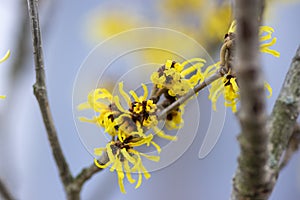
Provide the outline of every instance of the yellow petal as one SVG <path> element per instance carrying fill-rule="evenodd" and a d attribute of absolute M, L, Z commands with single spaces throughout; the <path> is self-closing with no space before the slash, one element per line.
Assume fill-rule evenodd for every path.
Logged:
<path fill-rule="evenodd" d="M 1 63 L 8 59 L 10 55 L 10 51 L 8 50 L 4 56 L 4 57 L 0 59 L 0 63 Z"/>
<path fill-rule="evenodd" d="M 123 155 L 126 159 L 126 161 L 127 159 L 130 163 L 135 164 L 135 159 L 129 154 L 125 148 L 121 149 L 122 156 Z"/>
<path fill-rule="evenodd" d="M 181 75 L 184 77 L 188 75 L 197 70 L 198 69 L 192 66 L 186 69 L 181 72 Z"/>
<path fill-rule="evenodd" d="M 140 172 L 138 174 L 138 180 L 136 185 L 135 188 L 136 189 L 140 187 L 142 182 L 142 176 Z"/>
<path fill-rule="evenodd" d="M 156 149 L 159 154 L 161 152 L 161 148 L 158 144 L 153 141 L 151 141 L 151 143 Z"/>
<path fill-rule="evenodd" d="M 276 57 L 280 57 L 280 53 L 278 51 L 270 49 L 269 47 L 275 44 L 277 40 L 278 39 L 274 37 L 270 42 L 266 43 L 260 45 L 260 51 L 266 53 L 270 54 Z"/>
<path fill-rule="evenodd" d="M 126 193 L 123 181 L 124 177 L 124 173 L 122 167 L 122 163 L 118 160 L 116 160 L 116 168 L 118 177 L 118 181 L 120 189 L 121 192 L 125 194 Z"/>
<path fill-rule="evenodd" d="M 143 90 L 144 90 L 143 101 L 145 101 L 147 99 L 148 95 L 148 90 L 146 85 L 144 84 L 142 84 Z"/>
<path fill-rule="evenodd" d="M 132 178 L 130 168 L 128 161 L 129 160 L 124 160 L 124 167 L 126 174 L 127 179 L 132 185 L 136 180 Z"/>
<path fill-rule="evenodd" d="M 206 61 L 204 59 L 200 58 L 194 58 L 187 60 L 180 64 L 184 67 L 188 64 L 194 62 L 200 62 L 205 63 Z"/>
<path fill-rule="evenodd" d="M 119 98 L 118 96 L 114 96 L 113 100 L 114 98 L 114 102 L 118 109 L 122 112 L 126 112 L 124 108 L 122 107 L 120 103 Z"/>
<path fill-rule="evenodd" d="M 78 119 L 82 122 L 96 123 L 97 123 L 97 119 L 95 116 L 93 119 L 89 119 L 85 117 L 79 117 Z"/>
<path fill-rule="evenodd" d="M 157 135 L 158 136 L 165 139 L 170 140 L 176 141 L 177 140 L 177 136 L 173 136 L 167 135 L 161 130 L 157 127 L 154 127 L 153 129 L 154 131 Z"/>
<path fill-rule="evenodd" d="M 131 100 L 129 96 L 123 89 L 123 82 L 120 82 L 119 85 L 119 91 L 120 93 L 123 97 L 126 102 L 127 102 L 128 106 L 131 106 Z"/>
<path fill-rule="evenodd" d="M 140 163 L 140 167 L 141 171 L 146 179 L 149 179 L 151 176 L 149 172 L 147 170 L 142 163 Z"/>
<path fill-rule="evenodd" d="M 138 97 L 136 93 L 132 90 L 129 92 L 136 102 L 140 102 Z"/>
<path fill-rule="evenodd" d="M 153 156 L 142 153 L 140 153 L 140 155 L 148 159 L 149 160 L 157 162 L 161 159 L 160 158 L 159 156 Z"/>
<path fill-rule="evenodd" d="M 268 90 L 269 94 L 267 97 L 268 98 L 270 98 L 272 95 L 272 87 L 268 84 L 270 83 L 265 82 L 264 85 L 264 87 Z"/>
<path fill-rule="evenodd" d="M 234 21 L 232 22 L 230 27 L 228 31 L 228 33 L 235 33 L 236 31 L 236 27 L 237 23 L 236 20 L 232 20 Z"/>
<path fill-rule="evenodd" d="M 91 107 L 90 103 L 86 102 L 79 104 L 77 107 L 78 110 L 90 109 Z"/>
<path fill-rule="evenodd" d="M 113 153 L 111 148 L 112 142 L 111 142 L 107 144 L 106 147 L 107 152 L 109 160 L 112 162 L 116 161 L 115 160 L 115 157 Z"/>
<path fill-rule="evenodd" d="M 172 60 L 167 60 L 165 64 L 166 69 L 167 68 L 170 68 L 172 64 Z"/>
<path fill-rule="evenodd" d="M 103 165 L 97 162 L 99 161 L 96 159 L 94 159 L 94 162 L 97 167 L 103 169 L 108 167 L 111 163 L 110 161 Z"/>
<path fill-rule="evenodd" d="M 94 150 L 94 154 L 98 156 L 101 156 L 104 150 L 105 152 L 106 148 L 95 148 Z"/>

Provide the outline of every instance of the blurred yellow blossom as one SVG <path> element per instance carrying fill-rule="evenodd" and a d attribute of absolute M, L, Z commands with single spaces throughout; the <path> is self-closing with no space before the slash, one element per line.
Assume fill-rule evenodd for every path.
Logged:
<path fill-rule="evenodd" d="M 10 54 L 10 53 L 9 49 L 4 56 L 0 59 L 0 63 L 4 62 L 5 61 L 9 58 Z M 2 99 L 6 98 L 6 96 L 0 95 L 0 99 Z"/>
<path fill-rule="evenodd" d="M 89 37 L 94 41 L 101 41 L 108 37 L 126 30 L 143 27 L 161 27 L 179 31 L 194 39 L 206 49 L 215 49 L 221 41 L 232 18 L 231 5 L 229 1 L 222 1 L 222 4 L 218 1 L 192 0 L 183 1 L 179 0 L 163 0 L 155 5 L 156 1 L 148 4 L 155 4 L 146 8 L 141 3 L 141 6 L 137 8 L 130 8 L 125 6 L 121 10 L 119 6 L 107 6 L 109 11 L 104 10 L 105 8 L 93 10 L 87 19 L 88 28 L 87 28 Z M 162 34 L 158 36 L 150 34 L 148 35 L 127 38 L 125 42 L 136 42 L 150 37 L 153 42 L 154 47 L 157 43 L 161 47 L 165 47 L 170 50 L 176 50 L 176 52 L 191 52 L 190 45 L 187 45 L 183 42 L 177 43 L 179 42 L 175 39 Z M 144 59 L 151 62 L 160 63 L 171 57 L 165 52 L 154 50 L 144 51 Z M 147 14 L 142 14 L 145 12 L 143 9 L 147 10 Z"/>

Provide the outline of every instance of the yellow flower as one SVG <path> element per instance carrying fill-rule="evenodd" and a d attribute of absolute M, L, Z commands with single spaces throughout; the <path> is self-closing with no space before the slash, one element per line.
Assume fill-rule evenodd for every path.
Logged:
<path fill-rule="evenodd" d="M 152 129 L 158 137 L 169 140 L 177 140 L 177 138 L 178 137 L 165 134 L 164 131 L 157 127 L 158 122 L 156 114 L 157 105 L 153 103 L 153 100 L 146 100 L 148 95 L 148 90 L 146 86 L 147 85 L 142 84 L 142 85 L 144 92 L 143 96 L 138 97 L 138 95 L 132 90 L 129 92 L 135 101 L 131 103 L 132 107 L 128 110 L 133 113 L 132 114 L 132 120 L 136 122 L 138 122 L 144 127 L 148 129 Z M 181 66 L 178 66 L 174 68 L 177 70 L 180 70 Z M 121 92 L 124 94 L 125 96 L 125 92 Z M 169 65 L 166 66 L 169 67 Z"/>
<path fill-rule="evenodd" d="M 9 58 L 10 54 L 10 53 L 9 49 L 6 54 L 5 54 L 3 58 L 0 59 L 0 63 L 4 62 L 5 61 Z M 0 99 L 5 99 L 6 97 L 7 96 L 0 95 Z"/>
<path fill-rule="evenodd" d="M 199 12 L 199 8 L 202 8 L 204 4 L 205 6 L 205 1 L 201 0 L 184 0 L 186 1 L 178 0 L 166 0 L 162 1 L 161 4 L 160 4 L 164 10 L 164 12 L 169 14 L 173 14 L 175 15 L 179 13 L 192 12 Z"/>
<path fill-rule="evenodd" d="M 212 104 L 213 110 L 216 110 L 216 103 L 218 99 L 221 95 L 223 95 L 225 100 L 225 106 L 230 107 L 231 107 L 233 113 L 237 111 L 236 106 L 237 103 L 239 99 L 239 90 L 238 86 L 236 82 L 236 78 L 231 75 L 226 75 L 226 76 L 212 83 L 209 91 L 210 93 L 208 98 L 212 101 Z"/>
<path fill-rule="evenodd" d="M 88 97 L 88 101 L 79 105 L 78 108 L 80 110 L 88 109 L 92 109 L 97 113 L 99 113 L 99 115 L 95 116 L 91 119 L 90 119 L 83 117 L 78 118 L 83 122 L 87 122 L 94 123 L 104 128 L 105 128 L 105 132 L 109 133 L 112 137 L 117 135 L 116 125 L 117 127 L 118 125 L 115 120 L 117 118 L 121 115 L 121 112 L 115 104 L 119 104 L 119 102 L 113 100 L 119 100 L 114 98 L 113 98 L 112 94 L 108 91 L 106 89 L 100 88 L 89 93 Z"/>
<path fill-rule="evenodd" d="M 217 80 L 212 83 L 210 88 L 209 91 L 209 97 L 207 97 L 211 100 L 212 104 L 213 110 L 216 110 L 216 103 L 218 99 L 221 95 L 223 95 L 225 100 L 225 103 L 224 103 L 226 107 L 231 107 L 233 113 L 237 112 L 237 104 L 240 98 L 239 92 L 239 88 L 238 86 L 236 77 L 230 74 L 230 72 L 222 78 Z M 219 63 L 216 64 L 208 67 L 205 73 L 203 74 L 209 74 L 214 73 L 220 68 Z M 272 89 L 270 85 L 266 82 L 265 82 L 264 86 L 268 91 L 269 93 L 268 98 L 272 96 Z"/>
<path fill-rule="evenodd" d="M 232 9 L 230 8 L 233 6 L 225 2 L 219 5 L 214 5 L 214 6 L 204 19 L 203 26 L 202 30 L 204 30 L 205 38 L 206 38 L 213 41 L 213 40 L 222 41 L 224 37 L 224 31 L 225 33 L 228 27 L 228 24 L 230 24 L 232 17 Z"/>
<path fill-rule="evenodd" d="M 168 60 L 167 61 L 164 66 L 163 66 L 156 72 L 151 75 L 151 81 L 159 88 L 167 88 L 169 95 L 174 96 L 182 96 L 185 94 L 203 79 L 200 68 L 204 66 L 205 60 L 200 58 L 194 58 L 181 63 L 181 64 L 174 61 Z M 189 67 L 185 69 L 185 67 L 193 62 L 197 62 Z"/>
<path fill-rule="evenodd" d="M 108 162 L 104 164 L 100 164 L 96 159 L 94 159 L 95 165 L 100 168 L 106 168 L 110 166 L 110 172 L 116 171 L 117 173 L 119 186 L 122 193 L 126 193 L 123 181 L 126 174 L 126 176 L 128 181 L 132 184 L 136 182 L 136 180 L 132 178 L 131 173 L 138 172 L 138 180 L 135 188 L 141 187 L 142 179 L 142 173 L 147 180 L 151 177 L 149 173 L 142 163 L 142 156 L 150 160 L 158 162 L 160 158 L 159 156 L 151 156 L 140 152 L 132 148 L 144 145 L 149 146 L 151 143 L 157 150 L 159 154 L 161 150 L 156 143 L 152 141 L 153 136 L 152 134 L 145 136 L 143 133 L 141 128 L 139 127 L 137 131 L 129 134 L 121 131 L 119 131 L 118 140 L 109 142 L 105 148 L 94 148 L 94 155 L 101 156 L 104 152 L 107 153 L 108 158 Z"/>
<path fill-rule="evenodd" d="M 135 148 L 143 145 L 148 146 L 152 145 L 158 153 L 162 152 L 160 146 L 153 141 L 154 134 L 146 133 L 152 131 L 159 137 L 170 140 L 176 140 L 178 137 L 165 134 L 161 129 L 157 127 L 158 122 L 156 114 L 157 106 L 152 99 L 148 99 L 148 90 L 145 84 L 141 84 L 144 91 L 143 95 L 139 96 L 132 90 L 127 94 L 122 87 L 124 87 L 123 82 L 119 82 L 119 92 L 127 104 L 128 108 L 123 107 L 120 102 L 119 96 L 114 96 L 108 91 L 102 88 L 96 89 L 89 93 L 87 102 L 83 103 L 78 106 L 78 110 L 89 109 L 93 109 L 96 114 L 91 120 L 83 117 L 80 118 L 81 121 L 94 123 L 104 128 L 106 133 L 112 136 L 112 140 L 107 144 L 105 148 L 95 148 L 93 153 L 97 156 L 101 156 L 105 152 L 108 157 L 108 162 L 104 164 L 100 164 L 95 158 L 95 165 L 100 168 L 106 168 L 110 166 L 110 171 L 116 171 L 121 192 L 125 193 L 124 182 L 125 174 L 128 181 L 133 184 L 137 181 L 130 175 L 134 172 L 138 172 L 138 179 L 136 184 L 136 188 L 140 187 L 142 180 L 142 173 L 146 179 L 150 178 L 150 174 L 142 163 L 142 156 L 153 161 L 159 161 L 159 156 L 151 156 L 140 152 Z M 177 110 L 178 113 L 172 113 L 174 116 L 171 127 L 175 128 L 179 128 L 181 115 L 183 108 L 181 110 Z M 181 71 L 183 70 L 178 65 L 175 69 Z M 177 115 L 180 115 L 178 119 Z"/>
<path fill-rule="evenodd" d="M 223 78 L 224 86 L 224 92 L 225 106 L 230 107 L 231 107 L 233 113 L 234 111 L 234 114 L 237 110 L 236 106 L 237 102 L 238 101 L 240 96 L 239 95 L 239 90 L 238 86 L 236 82 L 236 78 L 230 75 L 227 75 L 227 76 Z"/>

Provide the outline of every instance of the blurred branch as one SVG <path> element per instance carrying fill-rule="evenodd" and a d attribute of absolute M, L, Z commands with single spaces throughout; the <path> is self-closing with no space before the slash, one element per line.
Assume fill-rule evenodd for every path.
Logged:
<path fill-rule="evenodd" d="M 19 27 L 17 35 L 16 46 L 14 52 L 15 54 L 13 62 L 11 68 L 12 69 L 11 74 L 13 79 L 14 79 L 21 74 L 22 70 L 26 65 L 23 63 L 26 63 L 27 55 L 29 54 L 28 49 L 29 40 L 27 40 L 29 37 L 29 30 L 28 26 L 29 20 L 27 12 L 27 7 L 26 0 L 22 0 L 21 3 L 21 11 L 20 18 Z M 16 82 L 12 81 L 11 84 L 15 83 Z"/>
<path fill-rule="evenodd" d="M 6 200 L 14 200 L 13 196 L 12 195 L 2 180 L 0 178 L 0 198 L 1 196 Z"/>
<path fill-rule="evenodd" d="M 32 32 L 32 38 L 34 53 L 33 51 L 34 56 L 34 60 L 36 73 L 36 82 L 33 87 L 34 89 L 34 93 L 36 97 L 39 104 L 42 115 L 48 136 L 48 137 L 57 166 L 59 170 L 61 179 L 66 189 L 67 186 L 73 179 L 69 169 L 69 167 L 64 156 L 60 145 L 58 139 L 51 112 L 47 95 L 47 92 L 45 80 L 44 60 L 43 58 L 42 43 L 39 23 L 39 19 L 37 7 L 37 0 L 28 0 L 28 6 L 30 21 Z"/>
<path fill-rule="evenodd" d="M 267 118 L 265 102 L 264 81 L 259 60 L 259 47 L 258 32 L 259 24 L 258 17 L 260 13 L 258 9 L 261 5 L 259 0 L 247 1 L 249 0 L 236 0 L 236 7 L 237 31 L 237 62 L 236 69 L 240 90 L 240 97 L 241 107 L 238 116 L 241 128 L 241 132 L 238 138 L 241 150 L 238 160 L 238 165 L 233 182 L 233 190 L 231 199 L 235 200 L 248 199 L 266 199 L 264 188 L 268 184 L 267 175 L 267 170 L 266 166 L 268 161 L 268 135 L 266 127 L 267 122 Z"/>

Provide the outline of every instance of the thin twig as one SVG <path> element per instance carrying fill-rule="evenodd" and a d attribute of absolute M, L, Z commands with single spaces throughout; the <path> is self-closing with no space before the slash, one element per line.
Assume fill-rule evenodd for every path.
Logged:
<path fill-rule="evenodd" d="M 236 200 L 245 199 L 265 199 L 263 188 L 264 189 L 267 182 L 267 171 L 266 167 L 268 159 L 268 135 L 266 127 L 267 122 L 267 118 L 265 102 L 264 81 L 262 74 L 262 70 L 260 66 L 259 57 L 258 30 L 259 24 L 258 19 L 260 2 L 257 0 L 250 1 L 246 0 L 236 0 L 236 7 L 237 29 L 237 41 L 236 46 L 237 58 L 236 71 L 240 89 L 240 103 L 241 107 L 238 116 L 241 128 L 241 132 L 239 136 L 239 141 L 241 150 L 238 162 L 238 167 L 235 174 L 233 186 L 232 199 Z"/>
<path fill-rule="evenodd" d="M 11 193 L 6 186 L 2 180 L 0 178 L 0 198 L 1 196 L 6 200 L 13 200 L 15 199 L 12 195 Z"/>
<path fill-rule="evenodd" d="M 103 169 L 98 168 L 94 163 L 89 166 L 89 167 L 82 169 L 82 171 L 78 174 L 74 180 L 74 183 L 80 187 L 95 174 Z M 103 165 L 107 163 L 109 161 L 108 158 L 107 154 L 105 154 L 98 160 L 98 164 L 99 163 Z"/>
<path fill-rule="evenodd" d="M 66 189 L 66 187 L 71 183 L 73 179 L 68 165 L 64 155 L 61 148 L 57 135 L 52 116 L 47 95 L 47 90 L 45 80 L 44 61 L 43 56 L 41 35 L 40 31 L 39 20 L 37 5 L 38 1 L 36 0 L 28 0 L 28 6 L 31 28 L 32 32 L 32 36 L 34 59 L 36 75 L 36 81 L 33 87 L 34 89 L 34 93 L 39 104 L 44 123 L 54 158 L 60 174 L 60 177 Z"/>
<path fill-rule="evenodd" d="M 213 82 L 222 77 L 222 75 L 219 70 L 217 72 L 200 84 L 199 84 L 196 86 L 186 94 L 161 111 L 158 115 L 158 120 L 162 120 L 169 112 L 177 108 L 186 101 L 201 90 Z"/>

